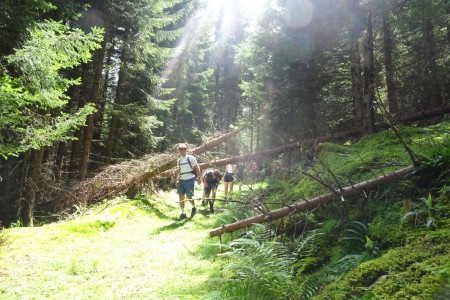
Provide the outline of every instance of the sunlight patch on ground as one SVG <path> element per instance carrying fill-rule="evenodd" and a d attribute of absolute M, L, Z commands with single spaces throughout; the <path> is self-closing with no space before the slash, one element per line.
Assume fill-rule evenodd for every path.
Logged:
<path fill-rule="evenodd" d="M 101 296 L 105 299 L 156 299 L 167 298 L 174 299 L 180 295 L 193 295 L 205 293 L 200 287 L 207 281 L 209 274 L 217 268 L 210 260 L 206 260 L 196 253 L 199 246 L 207 239 L 208 231 L 200 228 L 195 224 L 212 221 L 200 213 L 192 220 L 181 222 L 175 220 L 179 213 L 176 194 L 172 192 L 165 195 L 165 199 L 153 199 L 160 210 L 159 214 L 167 214 L 169 218 L 161 218 L 149 209 L 146 214 L 137 213 L 132 216 L 117 219 L 115 225 L 105 231 L 99 231 L 94 234 L 85 234 L 73 231 L 67 232 L 67 225 L 63 223 L 33 228 L 16 228 L 7 230 L 12 242 L 0 254 L 0 299 L 97 299 Z M 94 213 L 92 218 L 100 218 Z M 107 208 L 101 213 L 108 213 Z"/>

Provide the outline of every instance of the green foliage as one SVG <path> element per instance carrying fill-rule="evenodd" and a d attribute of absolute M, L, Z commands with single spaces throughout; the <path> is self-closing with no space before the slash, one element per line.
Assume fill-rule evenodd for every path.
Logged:
<path fill-rule="evenodd" d="M 4 72 L 0 78 L 0 99 L 2 104 L 0 108 L 0 156 L 7 157 L 32 149 L 38 149 L 43 146 L 48 146 L 58 141 L 72 139 L 71 133 L 84 124 L 86 117 L 94 111 L 93 106 L 87 105 L 70 114 L 61 111 L 68 99 L 66 93 L 69 87 L 79 83 L 78 79 L 65 78 L 61 74 L 62 70 L 74 67 L 90 59 L 90 51 L 99 47 L 102 31 L 96 28 L 89 34 L 85 34 L 80 30 L 69 30 L 69 27 L 56 22 L 49 21 L 37 25 L 30 30 L 30 37 L 16 53 L 7 57 L 8 63 L 16 69 L 17 76 Z"/>
<path fill-rule="evenodd" d="M 355 221 L 351 222 L 345 232 L 344 240 L 349 242 L 350 248 L 355 247 L 355 250 L 359 251 L 364 250 L 371 256 L 375 257 L 380 255 L 380 251 L 378 247 L 374 245 L 374 243 L 369 236 L 369 230 L 364 223 L 359 222 Z"/>
<path fill-rule="evenodd" d="M 449 246 L 449 230 L 418 232 L 413 242 L 402 247 L 392 249 L 380 257 L 361 264 L 344 276 L 343 280 L 332 283 L 315 299 L 330 299 L 326 297 L 337 299 L 365 299 L 370 296 L 379 299 L 404 299 L 412 295 L 425 299 L 432 299 L 449 275 L 450 269 L 450 257 L 445 249 Z"/>
<path fill-rule="evenodd" d="M 256 225 L 260 232 L 254 231 L 248 232 L 247 237 L 234 240 L 225 245 L 227 252 L 221 255 L 229 261 L 225 266 L 222 272 L 222 280 L 218 283 L 222 288 L 222 292 L 223 296 L 229 299 L 282 299 L 298 297 L 298 290 L 294 280 L 294 270 L 293 265 L 296 256 L 289 248 L 278 242 L 273 241 L 273 232 Z"/>
<path fill-rule="evenodd" d="M 347 272 L 360 264 L 368 259 L 367 255 L 362 254 L 360 255 L 347 255 L 336 261 L 331 263 L 310 275 L 311 276 L 306 276 L 299 279 L 301 286 L 302 293 L 300 299 L 304 300 L 309 299 L 322 299 L 319 290 L 327 286 L 327 284 L 334 282 L 338 282 Z M 314 297 L 318 295 L 318 298 Z"/>
<path fill-rule="evenodd" d="M 68 232 L 81 234 L 87 236 L 95 235 L 100 231 L 106 231 L 115 226 L 116 218 L 107 217 L 109 218 L 101 218 L 93 220 L 87 221 L 77 222 L 73 222 L 67 223 L 66 228 Z"/>
<path fill-rule="evenodd" d="M 427 197 L 420 198 L 420 203 L 414 203 L 415 210 L 407 212 L 402 219 L 404 220 L 408 220 L 408 218 L 412 216 L 414 217 L 415 225 L 418 223 L 425 223 L 427 227 L 434 230 L 435 228 L 435 221 L 434 212 L 435 210 L 433 206 L 433 200 L 430 192 Z"/>

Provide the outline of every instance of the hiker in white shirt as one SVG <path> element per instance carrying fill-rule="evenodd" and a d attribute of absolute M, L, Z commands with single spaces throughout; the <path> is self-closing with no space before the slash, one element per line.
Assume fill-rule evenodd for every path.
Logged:
<path fill-rule="evenodd" d="M 234 177 L 234 173 L 236 168 L 236 165 L 228 164 L 225 167 L 225 171 L 223 179 L 224 183 L 224 195 L 225 199 L 230 200 L 232 200 L 233 190 Z M 229 192 L 229 198 L 227 197 L 228 195 L 228 190 Z"/>
<path fill-rule="evenodd" d="M 192 205 L 191 218 L 195 215 L 197 210 L 195 204 L 194 200 L 191 200 L 194 194 L 194 189 L 195 179 L 199 185 L 201 182 L 201 178 L 195 174 L 200 174 L 200 170 L 199 166 L 195 157 L 187 154 L 187 144 L 182 143 L 178 145 L 178 149 L 181 157 L 177 162 L 176 181 L 177 192 L 179 196 L 179 203 L 181 210 L 181 214 L 179 219 L 182 220 L 187 218 L 185 208 L 185 198 L 187 198 Z"/>

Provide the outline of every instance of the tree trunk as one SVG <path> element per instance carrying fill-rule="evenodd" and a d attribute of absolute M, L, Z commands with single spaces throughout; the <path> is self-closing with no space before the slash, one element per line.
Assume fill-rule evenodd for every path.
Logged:
<path fill-rule="evenodd" d="M 254 149 L 254 126 L 255 122 L 254 113 L 254 107 L 252 104 L 251 111 L 251 117 L 252 123 L 250 127 L 250 134 L 249 145 L 250 153 L 253 153 Z"/>
<path fill-rule="evenodd" d="M 354 111 L 355 125 L 359 127 L 362 125 L 362 101 L 363 103 L 362 94 L 361 62 L 359 40 L 361 32 L 361 27 L 359 15 L 359 10 L 358 1 L 354 0 L 350 0 L 350 10 L 349 19 L 350 25 L 349 27 L 351 43 L 350 48 L 350 68 L 352 80 L 352 96 L 354 107 Z"/>
<path fill-rule="evenodd" d="M 95 114 L 94 122 L 93 145 L 93 149 L 92 150 L 98 157 L 97 161 L 93 164 L 94 170 L 102 165 L 101 158 L 100 158 L 103 154 L 100 144 L 101 135 L 102 135 L 104 117 L 105 113 L 106 100 L 107 96 L 108 84 L 110 77 L 110 71 L 109 66 L 111 66 L 113 53 L 109 50 L 106 62 L 106 68 L 103 83 L 102 90 L 97 106 L 97 111 Z M 115 47 L 113 46 L 115 45 L 111 46 L 111 50 Z"/>
<path fill-rule="evenodd" d="M 343 187 L 342 189 L 301 202 L 297 203 L 271 211 L 270 212 L 249 218 L 233 223 L 224 225 L 209 232 L 210 237 L 220 236 L 226 233 L 253 226 L 254 224 L 267 222 L 292 215 L 292 214 L 315 208 L 327 203 L 337 200 L 341 200 L 345 197 L 353 197 L 364 190 L 373 188 L 381 184 L 394 182 L 401 179 L 413 170 L 413 166 L 411 166 L 362 182 L 354 185 Z"/>
<path fill-rule="evenodd" d="M 166 162 L 147 172 L 138 175 L 119 183 L 112 183 L 108 185 L 96 186 L 91 186 L 91 190 L 81 191 L 84 195 L 79 195 L 75 193 L 75 195 L 69 195 L 69 197 L 75 197 L 84 203 L 91 204 L 111 196 L 117 195 L 125 191 L 133 189 L 140 184 L 156 177 L 161 173 L 175 167 L 177 162 L 178 158 L 175 158 Z M 235 130 L 224 135 L 190 151 L 190 153 L 197 155 L 201 154 L 219 145 L 223 142 L 233 137 L 238 134 L 239 130 Z"/>
<path fill-rule="evenodd" d="M 412 122 L 434 117 L 437 116 L 442 116 L 446 113 L 450 113 L 450 103 L 446 104 L 446 105 L 418 112 L 409 116 L 405 116 L 398 119 L 399 122 L 404 123 Z"/>
<path fill-rule="evenodd" d="M 385 0 L 383 4 L 383 15 L 382 19 L 383 27 L 384 65 L 386 72 L 386 77 L 385 77 L 387 89 L 387 97 L 389 112 L 392 117 L 395 117 L 398 113 L 398 104 L 396 94 L 395 84 L 394 79 L 394 71 L 392 59 L 392 54 L 393 42 L 391 33 L 391 29 L 389 17 L 390 11 L 388 2 L 389 1 Z"/>
<path fill-rule="evenodd" d="M 33 226 L 33 219 L 34 209 L 36 202 L 36 191 L 38 188 L 38 182 L 41 172 L 41 168 L 44 151 L 44 146 L 40 150 L 30 150 L 30 165 L 28 171 L 27 180 L 20 209 L 20 220 L 24 226 Z"/>
<path fill-rule="evenodd" d="M 425 77 L 426 79 L 425 88 L 427 99 L 426 108 L 428 109 L 436 107 L 442 104 L 441 92 L 437 74 L 435 43 L 431 13 L 432 7 L 432 0 L 425 0 L 425 13 L 423 23 L 424 57 L 425 55 Z"/>
<path fill-rule="evenodd" d="M 107 43 L 109 34 L 109 22 L 107 19 L 105 27 L 105 35 L 101 45 L 101 47 L 96 56 L 95 68 L 93 81 L 91 89 L 90 102 L 94 104 L 97 109 L 97 113 L 99 110 L 99 99 L 103 69 Z M 80 166 L 80 181 L 82 181 L 86 178 L 89 162 L 89 158 L 91 150 L 91 146 L 94 132 L 94 123 L 95 113 L 88 116 L 87 121 L 87 125 L 84 131 L 84 138 L 83 149 Z"/>
<path fill-rule="evenodd" d="M 364 51 L 364 93 L 362 109 L 363 115 L 363 134 L 371 134 L 375 131 L 374 108 L 375 89 L 374 84 L 374 59 L 373 36 L 373 27 L 372 14 L 370 11 L 367 18 L 367 28 L 365 44 Z"/>
<path fill-rule="evenodd" d="M 55 177 L 55 182 L 57 183 L 61 182 L 63 175 L 64 159 L 66 155 L 67 149 L 67 143 L 64 141 L 62 141 L 57 144 L 57 147 L 55 159 L 53 168 L 53 172 Z"/>
<path fill-rule="evenodd" d="M 447 40 L 449 51 L 450 49 L 450 21 L 449 24 L 447 26 Z M 447 18 L 449 18 L 450 16 L 450 0 L 447 0 L 447 4 L 446 6 L 447 8 L 446 7 Z"/>
<path fill-rule="evenodd" d="M 105 156 L 106 163 L 111 163 L 113 155 L 114 149 L 114 143 L 116 139 L 117 132 L 119 128 L 119 124 L 120 122 L 119 117 L 115 110 L 118 109 L 122 102 L 122 94 L 123 86 L 125 81 L 125 77 L 127 64 L 127 50 L 126 52 L 127 44 L 127 37 L 125 36 L 124 40 L 124 44 L 122 50 L 120 62 L 120 68 L 118 76 L 118 80 L 116 90 L 114 101 L 112 108 L 110 124 L 109 129 L 108 139 L 106 143 Z"/>
<path fill-rule="evenodd" d="M 271 155 L 288 152 L 289 151 L 296 148 L 300 148 L 302 145 L 299 143 L 293 143 L 287 145 L 269 149 L 262 151 L 254 153 L 242 155 L 224 159 L 219 160 L 215 160 L 214 162 L 203 163 L 199 164 L 201 170 L 202 170 L 216 166 L 222 166 L 235 163 L 242 161 L 244 162 L 247 161 L 247 162 L 267 155 Z M 168 170 L 159 174 L 159 177 L 167 177 L 174 176 L 176 170 L 170 170 L 166 169 Z"/>
<path fill-rule="evenodd" d="M 78 177 L 79 172 L 80 168 L 80 163 L 82 154 L 83 146 L 84 129 L 80 127 L 75 133 L 76 139 L 72 141 L 72 145 L 70 154 L 69 173 L 69 179 L 73 179 Z M 71 99 L 74 99 L 75 103 L 78 99 L 78 103 L 72 104 L 79 109 L 86 105 L 86 99 L 88 99 L 90 77 L 89 72 L 89 64 L 83 64 L 82 69 L 82 73 L 81 77 L 82 79 L 82 83 L 80 87 L 75 87 L 75 90 Z"/>

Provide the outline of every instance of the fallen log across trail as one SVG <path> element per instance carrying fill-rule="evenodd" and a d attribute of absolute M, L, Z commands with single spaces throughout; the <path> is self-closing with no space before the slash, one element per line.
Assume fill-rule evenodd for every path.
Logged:
<path fill-rule="evenodd" d="M 241 229 L 250 227 L 254 224 L 268 222 L 288 216 L 292 214 L 312 209 L 324 204 L 346 197 L 351 197 L 366 189 L 370 189 L 381 184 L 393 182 L 402 179 L 414 169 L 413 165 L 405 168 L 364 181 L 353 185 L 347 186 L 333 192 L 300 202 L 296 203 L 262 214 L 216 228 L 209 232 L 210 237 L 220 236 L 228 232 L 232 232 Z"/>
<path fill-rule="evenodd" d="M 217 160 L 207 163 L 200 163 L 199 165 L 201 170 L 217 166 L 223 166 L 229 164 L 231 164 L 242 161 L 248 161 L 256 157 L 267 155 L 277 154 L 287 152 L 293 149 L 301 147 L 301 143 L 293 143 L 287 145 L 269 149 L 262 151 L 249 154 L 242 155 L 229 158 Z M 170 177 L 175 174 L 176 170 L 169 170 L 161 173 L 159 177 Z"/>
<path fill-rule="evenodd" d="M 133 169 L 132 167 L 121 171 L 115 170 L 117 166 L 113 165 L 95 176 L 95 177 L 77 184 L 71 191 L 65 194 L 66 198 L 64 203 L 81 203 L 85 205 L 93 204 L 106 198 L 114 196 L 137 188 L 139 185 L 156 177 L 161 173 L 175 167 L 179 156 L 174 154 L 170 155 L 166 154 L 157 161 L 148 166 L 144 165 L 145 171 L 142 167 Z M 205 144 L 188 152 L 198 155 L 214 148 L 238 134 L 240 130 L 234 130 L 210 141 Z M 122 169 L 127 167 L 125 162 Z"/>

